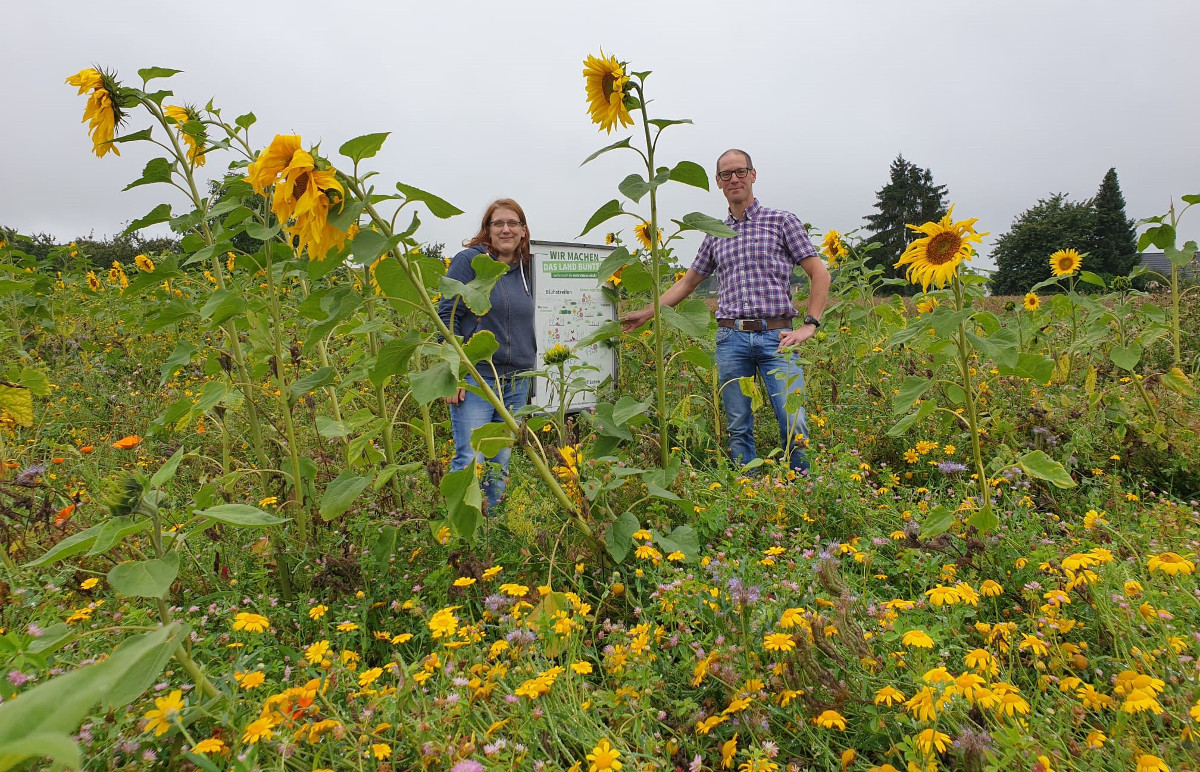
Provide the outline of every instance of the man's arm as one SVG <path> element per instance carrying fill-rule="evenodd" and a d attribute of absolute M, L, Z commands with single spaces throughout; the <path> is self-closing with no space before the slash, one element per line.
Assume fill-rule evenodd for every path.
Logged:
<path fill-rule="evenodd" d="M 683 277 L 678 280 L 660 296 L 660 305 L 674 307 L 690 295 L 706 277 L 689 268 Z M 650 304 L 643 308 L 626 314 L 621 318 L 622 328 L 624 332 L 631 332 L 644 324 L 654 316 L 654 305 Z"/>
<path fill-rule="evenodd" d="M 831 282 L 831 277 L 825 265 L 818 255 L 801 261 L 801 266 L 809 277 L 810 289 L 807 312 L 811 316 L 819 320 L 827 303 Z M 795 330 L 787 331 L 780 335 L 780 348 L 796 346 L 811 338 L 816 333 L 816 327 L 810 324 L 806 324 Z"/>

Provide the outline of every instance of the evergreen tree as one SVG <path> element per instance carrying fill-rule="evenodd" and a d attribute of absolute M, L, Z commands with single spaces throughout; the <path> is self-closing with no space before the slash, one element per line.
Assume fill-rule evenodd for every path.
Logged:
<path fill-rule="evenodd" d="M 931 172 L 914 165 L 899 155 L 891 164 L 889 182 L 877 192 L 876 212 L 864 218 L 870 230 L 868 241 L 879 241 L 883 247 L 871 252 L 868 262 L 872 267 L 878 266 L 884 268 L 884 276 L 890 278 L 904 278 L 903 268 L 898 272 L 893 266 L 900 258 L 908 244 L 921 235 L 905 226 L 909 224 L 917 225 L 942 218 L 947 212 L 947 186 L 934 184 Z M 899 291 L 907 294 L 916 292 L 916 286 L 906 284 Z"/>
<path fill-rule="evenodd" d="M 1133 221 L 1126 216 L 1125 204 L 1115 168 L 1109 168 L 1092 203 L 1095 214 L 1094 236 L 1087 260 L 1087 269 L 1096 273 L 1109 276 L 1126 275 L 1139 261 L 1136 229 Z"/>
<path fill-rule="evenodd" d="M 991 292 L 996 295 L 1024 294 L 1032 286 L 1051 276 L 1049 257 L 1057 250 L 1071 248 L 1084 252 L 1090 248 L 1095 230 L 1095 214 L 1090 201 L 1072 202 L 1067 200 L 1065 194 L 1059 193 L 1040 201 L 1017 218 L 1008 232 L 999 237 L 991 254 L 998 267 L 990 282 Z M 1084 262 L 1083 269 L 1095 271 L 1090 255 Z"/>

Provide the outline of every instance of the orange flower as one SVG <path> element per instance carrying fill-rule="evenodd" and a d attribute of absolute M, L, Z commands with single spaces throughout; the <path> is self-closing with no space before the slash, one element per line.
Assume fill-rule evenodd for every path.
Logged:
<path fill-rule="evenodd" d="M 129 435 L 113 443 L 112 442 L 112 447 L 123 450 L 132 449 L 141 443 L 142 439 L 137 435 Z"/>
<path fill-rule="evenodd" d="M 90 445 L 85 445 L 87 446 L 83 446 L 79 449 L 82 454 L 89 454 L 94 451 L 94 446 Z"/>
<path fill-rule="evenodd" d="M 63 507 L 58 511 L 54 520 L 54 525 L 58 526 L 65 522 L 65 521 L 71 517 L 76 508 L 76 505 L 72 504 Z"/>
<path fill-rule="evenodd" d="M 55 457 L 51 459 L 51 463 L 56 465 L 61 464 L 65 462 L 65 457 Z"/>

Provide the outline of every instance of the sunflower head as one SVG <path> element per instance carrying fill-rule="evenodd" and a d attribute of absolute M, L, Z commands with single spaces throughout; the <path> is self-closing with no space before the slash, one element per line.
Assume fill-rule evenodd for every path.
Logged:
<path fill-rule="evenodd" d="M 113 143 L 116 128 L 123 122 L 125 115 L 123 109 L 126 99 L 114 74 L 103 71 L 97 68 L 87 68 L 66 79 L 67 84 L 77 87 L 79 95 L 88 94 L 88 101 L 84 111 L 83 122 L 89 122 L 89 131 L 93 144 L 93 151 L 99 158 L 111 152 L 119 156 L 119 151 Z"/>
<path fill-rule="evenodd" d="M 556 344 L 548 350 L 544 356 L 544 361 L 547 365 L 552 366 L 562 364 L 566 362 L 574 356 L 572 350 L 564 344 Z"/>
<path fill-rule="evenodd" d="M 201 117 L 198 109 L 190 105 L 183 106 L 169 105 L 162 109 L 165 117 L 175 122 L 181 132 L 188 149 L 188 160 L 195 166 L 202 166 L 205 162 L 205 142 L 206 136 L 202 127 L 198 128 Z M 184 129 L 189 124 L 193 124 L 191 129 Z"/>
<path fill-rule="evenodd" d="M 909 244 L 896 266 L 908 265 L 906 276 L 913 284 L 921 284 L 923 291 L 927 291 L 931 283 L 941 289 L 956 275 L 958 267 L 963 260 L 969 260 L 973 253 L 971 242 L 978 242 L 988 233 L 976 233 L 974 226 L 978 219 L 972 219 L 954 222 L 952 218 L 953 205 L 940 222 L 929 222 L 919 226 L 906 226 L 925 235 Z"/>
<path fill-rule="evenodd" d="M 842 240 L 841 234 L 835 230 L 830 230 L 826 234 L 822 243 L 822 250 L 829 259 L 831 263 L 835 264 L 837 260 L 847 254 L 846 248 Z"/>
<path fill-rule="evenodd" d="M 651 227 L 650 223 L 642 222 L 635 226 L 634 231 L 635 237 L 642 247 L 648 251 L 652 249 L 652 240 L 650 236 Z M 658 232 L 656 240 L 660 246 L 662 242 L 661 232 Z"/>
<path fill-rule="evenodd" d="M 585 78 L 589 112 L 592 120 L 609 133 L 619 122 L 622 127 L 630 126 L 634 123 L 629 112 L 627 97 L 631 97 L 626 90 L 629 78 L 625 73 L 624 65 L 613 56 L 605 57 L 601 50 L 600 56 L 588 56 L 584 63 L 583 74 Z"/>
<path fill-rule="evenodd" d="M 1081 253 L 1074 249 L 1060 249 L 1050 256 L 1049 263 L 1054 276 L 1064 276 L 1073 274 L 1081 267 L 1083 259 Z"/>
<path fill-rule="evenodd" d="M 1023 307 L 1028 311 L 1034 311 L 1040 308 L 1041 302 L 1040 297 L 1033 293 L 1025 293 Z"/>

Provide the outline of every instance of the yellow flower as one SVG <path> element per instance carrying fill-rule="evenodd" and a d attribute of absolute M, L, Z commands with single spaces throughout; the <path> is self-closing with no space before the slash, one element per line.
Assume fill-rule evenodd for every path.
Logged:
<path fill-rule="evenodd" d="M 371 750 L 372 754 L 376 760 L 384 760 L 388 758 L 392 755 L 392 749 L 389 745 L 381 743 L 376 743 L 371 745 Z"/>
<path fill-rule="evenodd" d="M 340 632 L 353 632 L 358 630 L 359 626 L 355 623 L 347 621 L 338 624 L 335 629 Z"/>
<path fill-rule="evenodd" d="M 86 276 L 88 287 L 92 292 L 100 292 L 104 290 L 101 283 L 94 271 L 89 270 Z"/>
<path fill-rule="evenodd" d="M 305 659 L 311 664 L 317 665 L 323 661 L 330 648 L 330 643 L 326 640 L 322 640 L 316 642 L 305 648 L 304 653 Z"/>
<path fill-rule="evenodd" d="M 135 264 L 140 271 L 147 273 L 151 273 L 155 271 L 155 266 L 152 260 L 144 254 L 138 254 L 134 260 Z"/>
<path fill-rule="evenodd" d="M 588 108 L 592 121 L 600 125 L 609 134 L 618 122 L 623 127 L 634 125 L 625 103 L 625 87 L 629 79 L 625 74 L 621 63 L 613 56 L 605 57 L 602 50 L 599 57 L 589 55 L 584 62 L 583 74 L 586 80 L 586 90 L 589 103 Z"/>
<path fill-rule="evenodd" d="M 619 760 L 620 752 L 611 746 L 607 739 L 602 739 L 586 757 L 590 763 L 589 772 L 611 772 L 621 769 L 623 765 Z"/>
<path fill-rule="evenodd" d="M 147 712 L 144 717 L 149 720 L 144 731 L 153 731 L 156 737 L 165 733 L 178 718 L 185 706 L 181 690 L 174 690 L 169 695 L 155 699 L 155 707 Z"/>
<path fill-rule="evenodd" d="M 502 583 L 499 588 L 499 592 L 517 598 L 521 598 L 528 594 L 529 590 L 527 586 L 515 583 Z"/>
<path fill-rule="evenodd" d="M 191 753 L 202 754 L 219 754 L 225 752 L 226 746 L 224 742 L 218 738 L 207 738 L 195 744 L 191 749 Z"/>
<path fill-rule="evenodd" d="M 652 249 L 652 241 L 650 235 L 650 223 L 642 222 L 635 226 L 634 230 L 634 234 L 638 242 L 648 251 Z M 661 232 L 658 232 L 656 240 L 660 246 L 662 239 Z"/>
<path fill-rule="evenodd" d="M 722 715 L 728 715 L 740 712 L 746 709 L 752 703 L 752 698 L 747 697 L 733 699 L 728 706 L 722 711 Z"/>
<path fill-rule="evenodd" d="M 481 578 L 485 581 L 489 580 L 494 577 L 502 571 L 502 566 L 491 566 L 482 573 Z"/>
<path fill-rule="evenodd" d="M 586 675 L 593 672 L 593 666 L 588 662 L 577 662 L 570 665 L 571 669 L 577 674 L 582 675 Z"/>
<path fill-rule="evenodd" d="M 551 366 L 565 363 L 574 355 L 569 347 L 560 343 L 553 346 L 546 352 L 543 358 L 546 365 Z"/>
<path fill-rule="evenodd" d="M 814 721 L 815 724 L 824 728 L 831 729 L 845 730 L 846 726 L 845 718 L 838 712 L 832 709 L 823 711 Z"/>
<path fill-rule="evenodd" d="M 980 594 L 989 597 L 996 597 L 1004 593 L 1001 585 L 993 580 L 989 579 L 982 583 L 979 590 Z"/>
<path fill-rule="evenodd" d="M 253 689 L 261 686 L 265 679 L 265 674 L 259 670 L 255 670 L 243 675 L 239 681 L 241 688 L 245 690 Z"/>
<path fill-rule="evenodd" d="M 795 642 L 790 634 L 786 633 L 770 633 L 765 636 L 764 641 L 764 648 L 771 651 L 779 651 L 784 652 L 789 651 L 795 648 Z"/>
<path fill-rule="evenodd" d="M 1136 772 L 1170 772 L 1169 766 L 1160 758 L 1149 754 L 1141 754 L 1138 759 Z"/>
<path fill-rule="evenodd" d="M 956 589 L 938 585 L 924 594 L 930 598 L 930 603 L 935 607 L 939 607 L 943 605 L 952 605 L 960 601 L 959 593 Z"/>
<path fill-rule="evenodd" d="M 80 585 L 81 589 L 85 590 L 89 590 L 95 587 L 99 583 L 99 579 L 95 577 L 91 577 L 83 581 Z"/>
<path fill-rule="evenodd" d="M 250 612 L 240 612 L 235 616 L 233 627 L 235 631 L 244 631 L 252 633 L 261 633 L 266 631 L 270 626 L 268 618 L 258 614 Z"/>
<path fill-rule="evenodd" d="M 917 747 L 927 754 L 931 754 L 936 750 L 937 753 L 943 753 L 946 749 L 951 739 L 947 734 L 936 731 L 933 727 L 920 732 L 917 736 L 916 741 Z"/>
<path fill-rule="evenodd" d="M 1151 557 L 1148 562 L 1148 568 L 1151 574 L 1159 571 L 1170 576 L 1178 574 L 1189 575 L 1195 572 L 1195 564 L 1190 560 L 1174 552 L 1167 552 Z"/>
<path fill-rule="evenodd" d="M 458 577 L 452 584 L 456 587 L 468 587 L 476 583 L 477 580 L 473 577 Z"/>
<path fill-rule="evenodd" d="M 102 158 L 109 152 L 120 155 L 119 150 L 112 142 L 116 126 L 120 124 L 124 117 L 116 96 L 119 87 L 111 76 L 94 69 L 89 68 L 67 78 L 65 83 L 77 87 L 80 95 L 90 91 L 84 113 L 83 122 L 89 122 L 89 130 L 95 155 Z"/>
<path fill-rule="evenodd" d="M 1136 688 L 1128 692 L 1120 708 L 1124 713 L 1134 714 L 1146 711 L 1150 711 L 1157 715 L 1163 714 L 1163 708 L 1157 700 L 1154 691 L 1150 689 L 1140 689 Z"/>
<path fill-rule="evenodd" d="M 723 743 L 720 751 L 722 760 L 721 765 L 723 769 L 729 769 L 732 765 L 733 759 L 737 752 L 737 742 L 739 734 L 737 732 L 731 739 Z"/>
<path fill-rule="evenodd" d="M 1082 261 L 1082 256 L 1076 249 L 1062 249 L 1055 252 L 1050 256 L 1049 263 L 1054 276 L 1063 276 L 1072 274 L 1081 267 Z"/>
<path fill-rule="evenodd" d="M 886 704 L 889 708 L 896 702 L 902 702 L 906 699 L 903 693 L 889 685 L 882 688 L 875 693 L 874 702 L 875 705 Z"/>
<path fill-rule="evenodd" d="M 697 734 L 708 735 L 714 727 L 728 720 L 728 717 L 723 715 L 716 715 L 697 722 L 696 727 Z"/>
<path fill-rule="evenodd" d="M 1037 765 L 1041 768 L 1042 772 L 1054 772 L 1051 766 L 1051 762 L 1048 756 L 1044 755 L 1037 755 Z"/>
<path fill-rule="evenodd" d="M 901 641 L 904 646 L 928 649 L 932 649 L 934 645 L 933 639 L 926 633 L 920 630 L 910 630 L 904 634 Z"/>
<path fill-rule="evenodd" d="M 842 241 L 840 233 L 835 230 L 831 230 L 826 232 L 821 248 L 824 253 L 833 261 L 835 261 L 848 253 Z"/>
<path fill-rule="evenodd" d="M 908 265 L 906 276 L 912 283 L 921 285 L 926 292 L 931 284 L 941 288 L 955 275 L 958 267 L 964 259 L 969 259 L 974 251 L 969 242 L 978 242 L 988 233 L 976 233 L 974 229 L 975 219 L 953 222 L 953 205 L 940 222 L 929 222 L 919 226 L 907 225 L 912 229 L 925 234 L 924 238 L 917 239 L 910 243 L 895 266 Z"/>
<path fill-rule="evenodd" d="M 1025 293 L 1023 305 L 1026 311 L 1034 311 L 1040 308 L 1041 302 L 1040 297 L 1033 293 Z"/>
<path fill-rule="evenodd" d="M 314 621 L 324 617 L 328 610 L 328 607 L 322 604 L 319 604 L 308 610 L 308 616 Z"/>
<path fill-rule="evenodd" d="M 365 687 L 372 683 L 380 677 L 382 673 L 382 668 L 377 667 L 366 670 L 358 676 L 358 684 L 360 688 Z"/>
<path fill-rule="evenodd" d="M 803 608 L 793 607 L 785 610 L 778 624 L 779 627 L 786 630 L 794 627 L 802 621 L 804 610 Z"/>
<path fill-rule="evenodd" d="M 434 638 L 438 638 L 453 635 L 458 626 L 458 618 L 452 613 L 460 606 L 450 606 L 442 609 L 435 613 L 428 623 L 429 628 Z"/>
<path fill-rule="evenodd" d="M 163 108 L 164 116 L 176 123 L 187 147 L 187 158 L 195 167 L 204 166 L 206 159 L 205 154 L 206 150 L 204 146 L 205 134 L 202 128 L 193 134 L 183 131 L 183 127 L 189 123 L 199 124 L 200 116 L 196 108 L 170 105 Z"/>
<path fill-rule="evenodd" d="M 336 176 L 336 170 L 300 148 L 300 137 L 295 135 L 278 135 L 248 168 L 247 180 L 261 196 L 270 185 L 276 185 L 272 200 L 272 210 L 290 237 L 299 240 L 299 250 L 307 250 L 310 259 L 323 260 L 330 249 L 343 244 L 348 234 L 328 223 L 328 216 L 334 203 L 341 204 L 345 191 Z"/>
<path fill-rule="evenodd" d="M 667 555 L 667 560 L 671 562 L 681 562 L 686 560 L 686 555 L 681 551 L 676 550 Z"/>
<path fill-rule="evenodd" d="M 639 559 L 649 559 L 655 561 L 662 559 L 662 554 L 652 546 L 648 544 L 640 545 L 635 552 L 635 556 Z"/>

